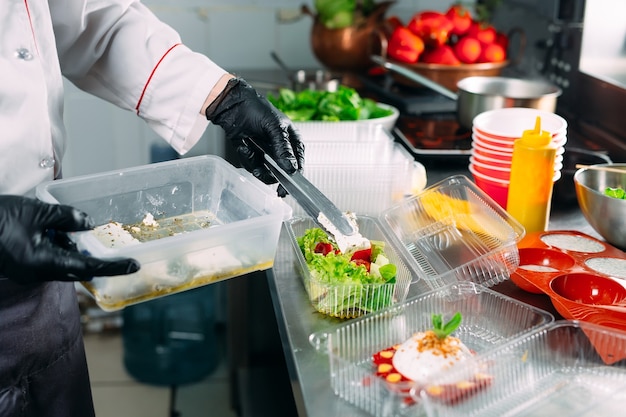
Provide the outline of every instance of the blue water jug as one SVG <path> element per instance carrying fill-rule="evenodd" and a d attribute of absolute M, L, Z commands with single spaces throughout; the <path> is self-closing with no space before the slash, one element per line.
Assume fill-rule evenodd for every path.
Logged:
<path fill-rule="evenodd" d="M 175 386 L 199 382 L 215 370 L 218 364 L 218 344 L 215 326 L 215 293 L 212 285 L 205 286 L 126 307 L 122 312 L 123 322 L 122 330 L 124 366 L 131 376 L 143 383 L 158 385 Z"/>

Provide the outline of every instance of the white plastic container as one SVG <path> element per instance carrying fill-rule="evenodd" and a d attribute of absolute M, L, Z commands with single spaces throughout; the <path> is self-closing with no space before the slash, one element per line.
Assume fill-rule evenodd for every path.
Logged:
<path fill-rule="evenodd" d="M 141 269 L 136 273 L 124 276 L 98 277 L 83 284 L 101 308 L 108 311 L 117 310 L 132 304 L 272 267 L 282 222 L 291 217 L 292 209 L 278 197 L 274 189 L 260 182 L 245 170 L 236 168 L 218 156 L 200 156 L 48 182 L 37 187 L 37 197 L 45 202 L 71 205 L 88 213 L 99 226 L 113 221 L 125 224 L 138 224 L 149 212 L 158 222 L 163 219 L 187 219 L 197 213 L 208 213 L 209 227 L 198 227 L 193 221 L 184 223 L 184 232 L 134 245 L 116 248 L 107 247 L 90 231 L 71 234 L 79 249 L 101 258 L 132 257 L 141 262 Z"/>

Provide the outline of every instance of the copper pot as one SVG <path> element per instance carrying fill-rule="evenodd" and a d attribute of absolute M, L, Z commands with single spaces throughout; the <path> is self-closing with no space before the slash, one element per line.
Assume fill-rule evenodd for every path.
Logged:
<path fill-rule="evenodd" d="M 390 1 L 380 3 L 376 9 L 363 21 L 349 27 L 338 29 L 328 29 L 306 5 L 302 6 L 303 13 L 311 16 L 314 20 L 311 33 L 311 44 L 314 55 L 325 67 L 335 71 L 362 71 L 366 70 L 374 65 L 370 58 L 373 53 L 380 54 L 382 49 L 381 43 L 385 39 L 381 36 L 386 10 L 395 2 Z"/>
<path fill-rule="evenodd" d="M 499 76 L 504 68 L 509 65 L 509 61 L 454 65 L 419 63 L 410 64 L 389 60 L 419 74 L 439 84 L 452 91 L 458 91 L 457 83 L 463 79 L 472 76 Z M 394 73 L 393 76 L 394 80 L 403 85 L 414 87 L 422 87 L 423 84 L 402 75 Z"/>

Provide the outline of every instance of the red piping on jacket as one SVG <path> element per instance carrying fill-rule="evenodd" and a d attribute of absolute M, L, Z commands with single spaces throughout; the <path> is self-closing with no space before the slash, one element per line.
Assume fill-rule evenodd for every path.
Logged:
<path fill-rule="evenodd" d="M 143 99 L 148 86 L 150 82 L 158 67 L 168 54 L 176 47 L 181 45 L 181 43 L 177 43 L 167 50 L 160 59 L 155 66 L 151 72 L 145 85 L 135 108 L 136 111 L 139 116 L 139 109 Z"/>
<path fill-rule="evenodd" d="M 28 3 L 28 0 L 24 0 L 24 4 L 26 9 L 33 38 L 34 45 L 38 55 L 39 55 L 39 53 L 33 24 L 32 20 Z"/>

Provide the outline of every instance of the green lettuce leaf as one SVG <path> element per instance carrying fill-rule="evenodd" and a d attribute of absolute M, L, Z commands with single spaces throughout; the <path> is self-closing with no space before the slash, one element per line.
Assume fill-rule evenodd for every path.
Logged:
<path fill-rule="evenodd" d="M 384 117 L 392 114 L 392 110 L 380 107 L 374 100 L 361 97 L 355 89 L 341 84 L 335 92 L 307 89 L 296 93 L 292 90 L 283 88 L 278 91 L 278 96 L 271 92 L 266 96 L 270 102 L 294 121 L 347 121 L 363 120 Z"/>
<path fill-rule="evenodd" d="M 351 255 L 332 252 L 326 255 L 314 252 L 318 243 L 330 243 L 334 249 L 338 249 L 335 243 L 321 228 L 312 228 L 306 230 L 303 236 L 297 238 L 298 245 L 304 256 L 312 278 L 332 289 L 324 294 L 323 298 L 317 300 L 322 310 L 335 311 L 343 311 L 359 309 L 365 312 L 374 311 L 388 306 L 392 304 L 397 271 L 397 266 L 389 262 L 384 252 L 384 242 L 372 241 L 372 255 L 376 254 L 377 267 L 379 275 L 368 273 L 366 267 L 350 261 Z"/>

